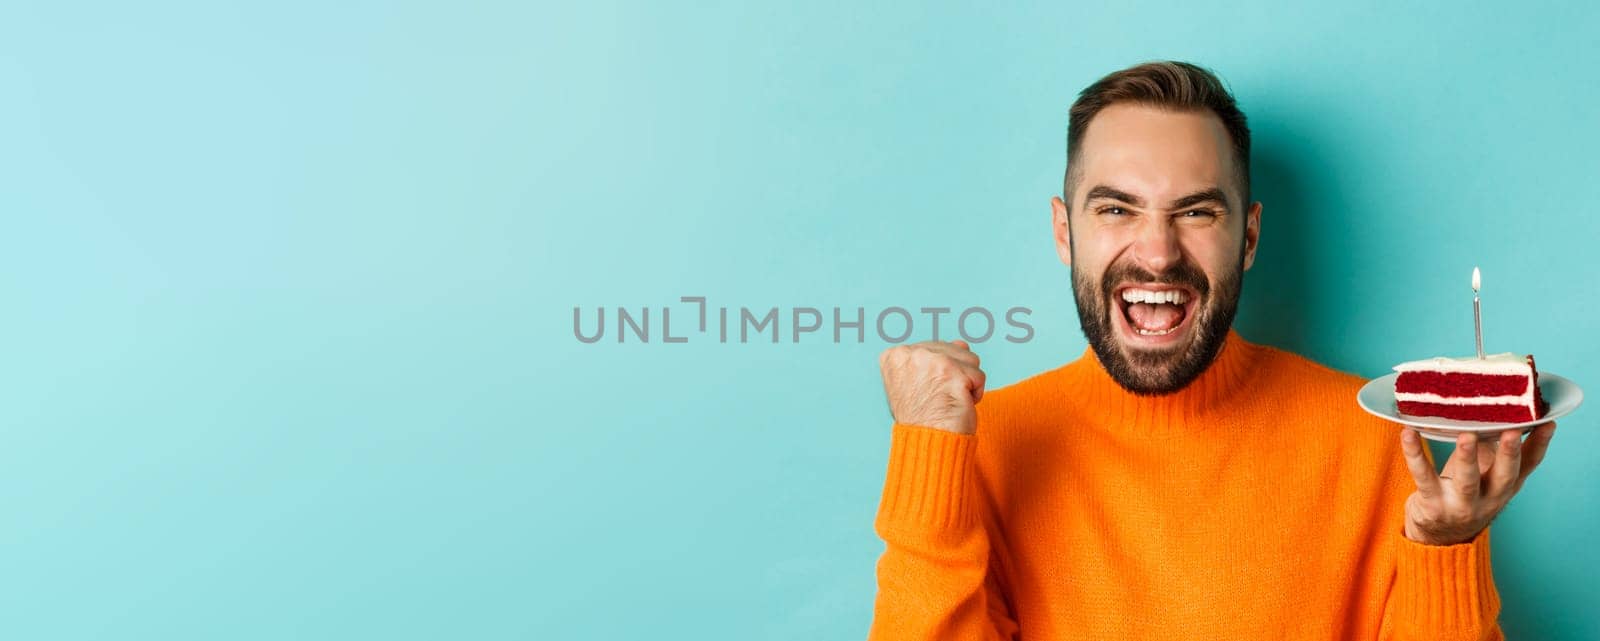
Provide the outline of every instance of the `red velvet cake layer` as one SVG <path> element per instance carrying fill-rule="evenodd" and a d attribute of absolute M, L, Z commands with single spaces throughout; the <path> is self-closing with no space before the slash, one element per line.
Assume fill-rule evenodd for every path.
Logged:
<path fill-rule="evenodd" d="M 1396 380 L 1396 393 L 1430 393 L 1446 397 L 1511 396 L 1521 395 L 1527 391 L 1530 377 L 1522 375 L 1490 375 L 1454 372 L 1448 373 L 1432 371 L 1402 372 Z"/>
<path fill-rule="evenodd" d="M 1538 416 L 1542 417 L 1548 413 L 1549 407 L 1542 397 L 1542 393 L 1537 384 L 1533 384 L 1534 404 L 1537 408 Z M 1533 379 L 1537 382 L 1537 368 L 1535 364 L 1533 356 L 1531 354 L 1526 357 L 1533 373 Z"/>
<path fill-rule="evenodd" d="M 1458 420 L 1508 423 L 1532 421 L 1537 417 L 1532 416 L 1528 407 L 1509 404 L 1483 405 L 1458 405 L 1405 401 L 1398 401 L 1397 408 L 1400 414 L 1415 416 L 1434 416 Z M 1544 406 L 1540 403 L 1542 414 Z"/>

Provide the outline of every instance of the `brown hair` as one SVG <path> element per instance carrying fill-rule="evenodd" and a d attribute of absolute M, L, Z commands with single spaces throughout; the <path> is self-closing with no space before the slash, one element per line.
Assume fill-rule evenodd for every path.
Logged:
<path fill-rule="evenodd" d="M 1232 141 L 1235 165 L 1244 205 L 1251 203 L 1249 173 L 1250 135 L 1245 116 L 1237 107 L 1234 97 L 1211 71 L 1193 64 L 1174 60 L 1146 63 L 1111 73 L 1084 89 L 1070 108 L 1068 136 L 1068 166 L 1065 178 L 1063 199 L 1071 205 L 1074 178 L 1073 169 L 1082 139 L 1091 120 L 1104 108 L 1118 103 L 1136 103 L 1178 111 L 1191 112 L 1209 110 L 1219 118 Z"/>

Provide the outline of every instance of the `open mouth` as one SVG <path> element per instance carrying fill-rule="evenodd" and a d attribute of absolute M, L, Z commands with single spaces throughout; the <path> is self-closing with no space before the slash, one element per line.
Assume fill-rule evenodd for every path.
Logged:
<path fill-rule="evenodd" d="M 1120 312 L 1121 321 L 1118 325 L 1125 337 L 1135 342 L 1149 344 L 1163 344 L 1173 342 L 1186 331 L 1195 312 L 1199 298 L 1198 294 L 1189 288 L 1167 284 L 1127 284 L 1119 287 L 1113 291 L 1113 298 Z"/>

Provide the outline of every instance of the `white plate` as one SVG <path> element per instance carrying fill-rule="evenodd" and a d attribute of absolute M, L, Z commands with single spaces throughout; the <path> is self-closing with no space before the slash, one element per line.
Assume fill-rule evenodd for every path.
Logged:
<path fill-rule="evenodd" d="M 1518 423 L 1498 423 L 1455 420 L 1437 417 L 1418 417 L 1399 414 L 1394 397 L 1395 382 L 1399 373 L 1391 373 L 1372 380 L 1362 387 L 1357 396 L 1358 404 L 1369 413 L 1391 421 L 1415 427 L 1424 438 L 1453 443 L 1460 432 L 1498 433 L 1508 429 L 1516 429 L 1525 433 L 1538 425 L 1558 419 L 1569 414 L 1579 406 L 1583 399 L 1583 392 L 1573 381 L 1560 376 L 1542 371 L 1537 374 L 1540 393 L 1549 407 L 1545 416 L 1533 421 Z"/>

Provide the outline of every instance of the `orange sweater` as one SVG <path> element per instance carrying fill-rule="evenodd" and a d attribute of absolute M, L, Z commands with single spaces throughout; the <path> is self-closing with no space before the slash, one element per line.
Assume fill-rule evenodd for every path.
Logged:
<path fill-rule="evenodd" d="M 874 526 L 887 545 L 877 567 L 878 591 L 869 639 L 1055 640 L 1248 639 L 1456 640 L 1504 639 L 1496 621 L 1500 602 L 1491 575 L 1488 530 L 1462 545 L 1427 547 L 1402 536 L 1404 501 L 1415 489 L 1399 447 L 1398 426 L 1364 414 L 1354 400 L 1362 380 L 1277 349 L 1249 343 L 1231 331 L 1216 361 L 1192 385 L 1168 397 L 1139 397 L 1126 392 L 1106 374 L 1091 351 L 1069 364 L 986 394 L 979 404 L 977 434 L 961 435 L 916 425 L 893 425 L 886 483 Z"/>

